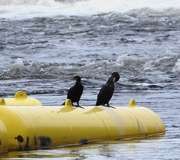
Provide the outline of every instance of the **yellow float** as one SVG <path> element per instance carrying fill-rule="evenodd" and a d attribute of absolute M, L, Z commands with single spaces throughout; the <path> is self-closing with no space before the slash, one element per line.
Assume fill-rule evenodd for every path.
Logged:
<path fill-rule="evenodd" d="M 131 100 L 129 106 L 125 107 L 118 107 L 112 108 L 100 106 L 83 106 L 83 108 L 77 107 L 73 107 L 70 100 L 66 99 L 65 106 L 44 106 L 37 100 L 28 98 L 26 94 L 20 91 L 16 94 L 14 98 L 10 99 L 5 98 L 0 100 L 0 153 L 11 151 L 24 150 L 30 150 L 48 148 L 59 147 L 65 145 L 84 144 L 92 141 L 117 140 L 144 138 L 150 136 L 155 136 L 165 134 L 165 129 L 163 123 L 156 113 L 144 107 L 136 106 L 135 100 Z"/>
<path fill-rule="evenodd" d="M 15 93 L 14 98 L 0 98 L 0 105 L 13 106 L 42 106 L 41 102 L 34 98 L 29 98 L 26 93 L 27 92 L 19 91 Z"/>

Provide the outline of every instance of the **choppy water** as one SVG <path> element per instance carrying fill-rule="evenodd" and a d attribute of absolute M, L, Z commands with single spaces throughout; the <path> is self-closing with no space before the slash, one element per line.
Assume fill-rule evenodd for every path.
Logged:
<path fill-rule="evenodd" d="M 0 56 L 1 61 L 0 74 L 0 97 L 12 97 L 16 91 L 23 90 L 27 92 L 29 96 L 35 97 L 45 105 L 61 105 L 65 98 L 68 88 L 74 84 L 69 80 L 73 75 L 77 74 L 81 76 L 85 88 L 84 93 L 80 102 L 81 105 L 94 105 L 96 100 L 97 93 L 112 72 L 117 71 L 121 74 L 121 79 L 116 85 L 115 93 L 109 104 L 113 105 L 126 106 L 132 98 L 136 99 L 138 105 L 144 106 L 151 109 L 157 113 L 163 121 L 167 130 L 166 135 L 163 139 L 153 140 L 141 140 L 129 142 L 108 142 L 100 144 L 92 144 L 81 146 L 63 148 L 48 150 L 42 150 L 27 152 L 14 152 L 1 155 L 4 158 L 34 158 L 85 159 L 179 159 L 180 135 L 180 68 L 180 3 L 176 0 L 138 0 L 134 1 L 128 0 L 116 1 L 102 0 L 98 1 L 92 0 L 53 1 L 47 0 L 42 1 L 34 0 L 0 0 Z"/>

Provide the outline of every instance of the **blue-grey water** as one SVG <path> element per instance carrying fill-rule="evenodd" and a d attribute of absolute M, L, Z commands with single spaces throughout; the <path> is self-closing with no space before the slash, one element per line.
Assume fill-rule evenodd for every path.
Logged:
<path fill-rule="evenodd" d="M 149 7 L 134 9 L 130 9 L 124 12 L 110 11 L 105 9 L 97 13 L 93 10 L 91 14 L 72 13 L 68 10 L 68 14 L 45 15 L 41 14 L 35 15 L 36 12 L 31 10 L 33 14 L 29 13 L 24 15 L 19 11 L 17 15 L 9 13 L 7 7 L 15 5 L 18 9 L 24 7 L 16 4 L 6 4 L 0 1 L 0 58 L 1 62 L 0 69 L 0 97 L 13 97 L 16 91 L 21 90 L 26 91 L 29 96 L 36 98 L 41 101 L 44 105 L 61 105 L 66 98 L 67 90 L 75 83 L 70 80 L 72 76 L 77 75 L 82 76 L 82 82 L 85 88 L 80 103 L 83 106 L 90 106 L 95 105 L 96 98 L 99 90 L 109 77 L 113 71 L 119 72 L 121 77 L 116 85 L 115 92 L 110 102 L 111 105 L 122 106 L 127 106 L 130 99 L 135 99 L 138 105 L 146 107 L 156 112 L 162 120 L 166 129 L 166 134 L 163 138 L 157 139 L 152 139 L 138 140 L 126 142 L 122 141 L 108 142 L 97 144 L 90 144 L 81 146 L 63 147 L 47 150 L 40 150 L 24 152 L 11 152 L 0 155 L 1 158 L 26 159 L 30 158 L 37 159 L 45 158 L 64 159 L 70 160 L 75 159 L 101 160 L 102 159 L 125 159 L 130 160 L 134 159 L 169 160 L 176 160 L 180 159 L 180 55 L 180 8 L 170 7 L 164 10 L 160 10 Z M 73 3 L 72 10 L 79 4 L 80 6 L 80 1 L 53 1 L 53 3 L 63 3 L 63 5 L 68 5 Z M 95 1 L 81 1 L 81 3 L 88 3 L 89 5 Z"/>

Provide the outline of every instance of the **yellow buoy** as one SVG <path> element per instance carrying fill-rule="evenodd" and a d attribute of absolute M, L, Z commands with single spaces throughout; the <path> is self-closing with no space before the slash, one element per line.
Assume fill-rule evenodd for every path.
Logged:
<path fill-rule="evenodd" d="M 156 113 L 147 108 L 143 107 L 136 106 L 136 101 L 132 99 L 128 107 L 120 107 L 120 106 L 113 108 L 109 107 L 97 106 L 93 106 L 73 107 L 71 101 L 67 99 L 64 106 L 30 106 L 24 104 L 24 106 L 14 106 L 0 105 L 0 152 L 4 152 L 18 150 L 29 150 L 45 148 L 51 148 L 63 145 L 82 144 L 92 141 L 115 140 L 127 139 L 142 138 L 156 135 L 165 134 L 165 129 L 163 123 Z"/>
<path fill-rule="evenodd" d="M 19 91 L 15 93 L 14 98 L 1 98 L 0 101 L 0 107 L 1 105 L 12 106 L 42 106 L 41 102 L 34 98 L 29 98 L 26 93 L 27 92 L 21 91 Z"/>

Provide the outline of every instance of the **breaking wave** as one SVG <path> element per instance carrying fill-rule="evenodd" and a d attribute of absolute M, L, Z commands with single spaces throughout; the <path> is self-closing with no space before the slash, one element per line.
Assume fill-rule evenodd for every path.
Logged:
<path fill-rule="evenodd" d="M 100 61 L 95 61 L 89 62 L 85 61 L 80 64 L 78 63 L 54 63 L 31 61 L 25 61 L 21 58 L 17 58 L 13 64 L 0 75 L 1 79 L 22 78 L 28 77 L 29 78 L 52 78 L 59 77 L 65 75 L 69 75 L 80 74 L 87 78 L 92 76 L 97 77 L 100 75 L 104 76 L 116 70 L 122 74 L 135 75 L 141 74 L 144 75 L 167 75 L 176 74 L 180 73 L 180 56 L 177 54 L 170 54 L 163 57 L 153 57 L 155 58 L 147 57 L 141 57 L 134 55 L 129 55 L 125 54 L 125 55 L 118 56 L 115 60 L 110 58 L 109 60 L 105 59 Z"/>

